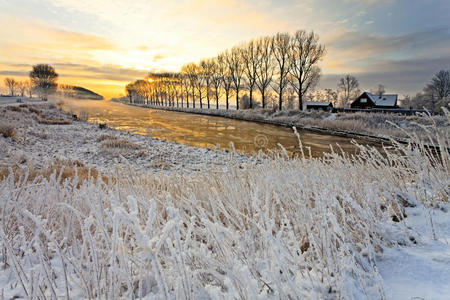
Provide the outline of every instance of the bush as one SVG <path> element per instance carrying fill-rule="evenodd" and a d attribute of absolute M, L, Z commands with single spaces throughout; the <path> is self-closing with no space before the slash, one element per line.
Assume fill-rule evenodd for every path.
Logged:
<path fill-rule="evenodd" d="M 6 124 L 0 124 L 0 133 L 3 137 L 8 138 L 15 138 L 16 136 L 16 130 L 14 127 L 14 126 Z"/>

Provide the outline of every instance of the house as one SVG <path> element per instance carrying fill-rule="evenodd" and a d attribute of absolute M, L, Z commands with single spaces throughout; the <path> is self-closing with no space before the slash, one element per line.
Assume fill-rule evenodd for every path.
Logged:
<path fill-rule="evenodd" d="M 360 109 L 371 109 L 375 108 L 386 109 L 391 109 L 398 108 L 397 102 L 398 94 L 386 94 L 376 95 L 368 92 L 364 92 L 363 94 L 359 96 L 356 100 L 351 103 L 351 108 Z"/>
<path fill-rule="evenodd" d="M 332 110 L 333 108 L 333 104 L 330 102 L 309 101 L 308 101 L 306 103 L 305 101 L 306 109 L 309 110 L 325 110 L 323 111 Z"/>

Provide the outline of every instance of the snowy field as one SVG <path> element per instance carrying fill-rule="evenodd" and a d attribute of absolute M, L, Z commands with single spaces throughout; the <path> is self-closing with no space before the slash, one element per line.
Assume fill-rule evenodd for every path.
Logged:
<path fill-rule="evenodd" d="M 259 161 L 216 151 L 222 165 L 218 168 L 198 168 L 199 172 L 154 172 L 156 166 L 146 169 L 133 151 L 149 151 L 149 156 L 167 149 L 168 165 L 178 161 L 193 169 L 208 165 L 209 151 L 185 146 L 171 158 L 170 154 L 178 145 L 107 130 L 101 130 L 92 125 L 73 120 L 55 109 L 21 107 L 2 111 L 2 121 L 7 115 L 9 124 L 20 120 L 15 138 L 0 137 L 0 152 L 7 148 L 11 159 L 22 150 L 34 163 L 18 159 L 20 166 L 0 181 L 0 291 L 3 298 L 135 299 L 445 299 L 449 296 L 450 242 L 449 198 L 450 194 L 450 155 L 447 148 L 450 138 L 447 131 L 433 126 L 426 128 L 431 138 L 441 146 L 439 154 L 430 152 L 423 144 L 407 145 L 395 144 L 384 156 L 374 149 L 362 148 L 357 158 L 333 154 L 321 159 L 289 159 L 283 156 Z M 30 176 L 25 166 L 44 164 L 39 154 L 49 160 L 61 156 L 71 159 L 79 159 L 107 173 L 104 177 L 82 179 L 78 175 L 64 176 L 58 168 L 51 176 Z M 130 163 L 120 163 L 119 157 L 126 157 Z M 24 111 L 32 117 L 23 120 Z"/>

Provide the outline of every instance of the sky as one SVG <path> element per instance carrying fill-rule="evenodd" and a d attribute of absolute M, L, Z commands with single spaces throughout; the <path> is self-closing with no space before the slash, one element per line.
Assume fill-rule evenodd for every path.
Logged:
<path fill-rule="evenodd" d="M 352 74 L 358 78 L 362 89 L 369 90 L 382 83 L 387 91 L 401 95 L 418 93 L 437 71 L 450 68 L 450 0 L 306 0 L 302 1 L 286 0 L 250 0 L 246 1 L 230 0 L 63 0 L 0 0 L 0 85 L 7 76 L 25 79 L 33 64 L 48 63 L 55 67 L 59 75 L 59 82 L 86 87 L 109 98 L 123 94 L 126 83 L 146 76 L 149 71 L 178 71 L 183 64 L 214 56 L 223 50 L 250 39 L 282 32 L 294 32 L 300 29 L 315 30 L 328 52 L 320 64 L 323 74 L 318 88 L 336 88 L 338 79 L 345 74 Z"/>

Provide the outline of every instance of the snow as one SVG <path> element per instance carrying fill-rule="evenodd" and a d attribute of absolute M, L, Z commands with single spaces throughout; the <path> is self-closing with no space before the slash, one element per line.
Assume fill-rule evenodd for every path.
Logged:
<path fill-rule="evenodd" d="M 399 246 L 392 248 L 387 248 L 382 256 L 378 258 L 377 265 L 384 282 L 385 293 L 389 299 L 439 299 L 446 300 L 450 298 L 450 216 L 448 212 L 436 209 L 429 210 L 423 207 L 416 207 L 407 209 L 408 218 L 404 221 L 417 235 L 419 243 L 408 246 Z M 432 214 L 433 225 L 434 229 L 437 233 L 437 239 L 433 239 L 433 231 L 427 215 Z"/>
<path fill-rule="evenodd" d="M 391 94 L 375 95 L 371 93 L 367 92 L 366 94 L 369 96 L 373 103 L 377 106 L 390 106 L 394 107 L 397 103 L 397 97 L 399 97 L 395 94 Z"/>

